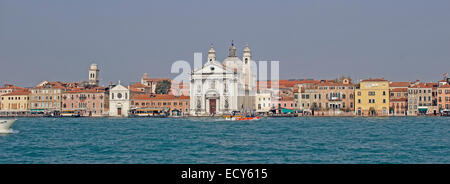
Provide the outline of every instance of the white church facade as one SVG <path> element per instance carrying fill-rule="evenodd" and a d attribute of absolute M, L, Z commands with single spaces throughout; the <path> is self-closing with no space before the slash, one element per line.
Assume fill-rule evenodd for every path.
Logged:
<path fill-rule="evenodd" d="M 127 88 L 121 85 L 119 80 L 119 82 L 117 85 L 110 89 L 109 96 L 109 116 L 116 117 L 128 117 L 130 112 L 130 90 Z"/>
<path fill-rule="evenodd" d="M 191 74 L 190 91 L 190 116 L 206 116 L 230 114 L 235 111 L 246 112 L 250 112 L 254 110 L 254 96 L 250 92 L 254 87 L 252 84 L 255 78 L 252 74 L 251 55 L 250 50 L 247 45 L 244 50 L 243 60 L 242 60 L 236 56 L 236 49 L 233 43 L 229 50 L 228 56 L 222 63 L 216 60 L 216 55 L 212 44 L 208 54 L 207 62 L 200 68 L 195 69 Z"/>

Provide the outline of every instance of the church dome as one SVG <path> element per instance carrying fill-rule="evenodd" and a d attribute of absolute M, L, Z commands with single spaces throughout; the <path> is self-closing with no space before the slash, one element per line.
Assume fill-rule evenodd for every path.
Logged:
<path fill-rule="evenodd" d="M 227 57 L 222 63 L 225 67 L 230 68 L 238 69 L 242 67 L 242 60 L 237 57 Z"/>
<path fill-rule="evenodd" d="M 230 68 L 238 69 L 242 67 L 242 60 L 239 59 L 236 55 L 236 48 L 232 41 L 230 48 L 229 47 L 229 52 L 228 56 L 222 63 L 225 67 Z"/>

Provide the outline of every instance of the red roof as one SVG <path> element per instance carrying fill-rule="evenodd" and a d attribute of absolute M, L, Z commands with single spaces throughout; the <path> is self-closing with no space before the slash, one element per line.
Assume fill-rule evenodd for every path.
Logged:
<path fill-rule="evenodd" d="M 134 88 L 145 88 L 149 86 L 146 86 L 141 83 L 135 83 L 133 84 L 129 87 Z"/>
<path fill-rule="evenodd" d="M 409 82 L 390 82 L 389 85 L 391 87 L 408 87 L 412 84 Z"/>
<path fill-rule="evenodd" d="M 437 88 L 450 88 L 450 85 L 448 84 L 440 86 Z"/>
<path fill-rule="evenodd" d="M 20 91 L 16 91 L 2 95 L 0 96 L 16 96 L 25 95 L 29 95 L 30 93 L 31 92 L 27 90 L 27 91 L 22 90 Z"/>
<path fill-rule="evenodd" d="M 433 87 L 432 83 L 420 83 L 415 85 L 414 85 L 409 88 L 433 88 Z"/>
<path fill-rule="evenodd" d="M 15 86 L 11 84 L 6 84 L 2 87 L 0 87 L 0 89 L 20 89 L 18 90 L 22 89 L 26 89 L 24 88 L 20 88 L 22 87 Z"/>
<path fill-rule="evenodd" d="M 390 91 L 392 92 L 407 92 L 408 89 L 406 88 L 395 88 Z"/>
<path fill-rule="evenodd" d="M 293 87 L 297 84 L 303 84 L 312 83 L 316 84 L 321 82 L 317 80 L 279 80 L 278 83 L 279 88 L 288 88 Z M 258 81 L 257 83 L 257 87 L 261 86 L 262 84 L 266 84 L 266 85 L 267 88 L 271 88 L 271 85 L 272 81 Z"/>
<path fill-rule="evenodd" d="M 142 79 L 148 82 L 157 82 L 165 80 L 171 81 L 171 79 L 169 78 L 144 78 Z"/>
<path fill-rule="evenodd" d="M 342 83 L 330 82 L 326 81 L 328 82 L 323 82 L 316 84 L 319 86 L 354 86 L 354 84 L 346 84 Z"/>
<path fill-rule="evenodd" d="M 71 88 L 71 89 L 65 92 L 66 93 L 101 93 L 105 92 L 105 89 L 101 88 L 92 88 L 88 89 L 82 88 Z"/>
<path fill-rule="evenodd" d="M 139 94 L 134 96 L 133 99 L 140 100 L 180 100 L 189 99 L 189 96 L 183 96 L 185 95 L 179 96 L 170 95 L 164 94 L 151 94 L 153 95 L 147 94 Z"/>

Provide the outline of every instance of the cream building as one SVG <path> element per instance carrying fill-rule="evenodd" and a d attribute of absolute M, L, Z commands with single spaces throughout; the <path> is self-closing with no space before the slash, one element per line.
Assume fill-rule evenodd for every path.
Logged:
<path fill-rule="evenodd" d="M 389 81 L 382 79 L 367 79 L 360 82 L 360 86 L 355 91 L 355 111 L 356 115 L 361 116 L 385 116 L 389 115 Z"/>
<path fill-rule="evenodd" d="M 254 112 L 261 113 L 266 113 L 270 112 L 270 111 L 272 107 L 272 94 L 270 93 L 257 93 L 255 97 L 255 107 L 256 111 Z"/>
<path fill-rule="evenodd" d="M 21 111 L 25 111 L 30 109 L 30 105 L 29 101 L 30 97 L 29 98 L 30 92 L 28 91 L 15 91 L 10 93 L 2 95 L 1 98 L 3 106 L 2 106 L 1 110 L 12 111 L 12 110 Z"/>

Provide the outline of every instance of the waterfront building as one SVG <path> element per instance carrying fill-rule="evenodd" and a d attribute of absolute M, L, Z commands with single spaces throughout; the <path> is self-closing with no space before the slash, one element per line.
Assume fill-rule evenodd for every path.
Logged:
<path fill-rule="evenodd" d="M 413 116 L 419 115 L 436 114 L 438 113 L 437 106 L 434 101 L 433 98 L 433 84 L 431 83 L 421 83 L 410 86 L 408 89 L 408 115 Z"/>
<path fill-rule="evenodd" d="M 337 80 L 332 81 L 328 80 L 322 80 L 317 83 L 311 83 L 308 85 L 299 85 L 298 92 L 295 96 L 298 110 L 299 108 L 301 112 L 306 114 L 317 115 L 335 116 L 336 115 L 353 115 L 355 105 L 354 104 L 354 97 L 355 85 L 351 83 L 351 80 L 347 78 L 343 78 L 341 81 Z"/>
<path fill-rule="evenodd" d="M 111 88 L 109 92 L 109 116 L 118 117 L 128 117 L 130 114 L 130 89 L 121 85 L 119 80 L 117 85 Z"/>
<path fill-rule="evenodd" d="M 450 86 L 449 84 L 445 84 L 438 87 L 437 88 L 437 98 L 438 110 L 441 114 L 445 109 L 447 112 L 450 111 Z"/>
<path fill-rule="evenodd" d="M 385 116 L 389 115 L 389 81 L 382 79 L 367 79 L 361 81 L 359 87 L 356 88 L 355 93 L 355 111 L 356 115 L 361 116 Z"/>
<path fill-rule="evenodd" d="M 1 95 L 0 98 L 2 102 L 3 106 L 2 105 L 1 110 L 0 115 L 12 116 L 25 115 L 29 113 L 30 106 L 29 102 L 30 96 L 30 91 L 26 90 L 21 90 L 19 91 L 15 91 L 5 94 Z"/>
<path fill-rule="evenodd" d="M 60 112 L 62 105 L 62 100 L 61 96 L 63 91 L 67 89 L 67 86 L 74 86 L 67 83 L 57 82 L 52 82 L 44 81 L 35 87 L 31 89 L 30 100 L 30 108 L 31 114 L 49 114 L 56 115 Z"/>
<path fill-rule="evenodd" d="M 308 97 L 311 95 L 311 91 L 309 91 L 310 90 L 315 88 L 317 84 L 321 82 L 318 80 L 309 79 L 307 80 L 302 80 L 294 85 L 294 95 L 293 93 L 296 109 L 297 111 L 303 113 L 308 113 L 311 102 L 311 99 Z M 308 90 L 308 94 L 304 93 L 307 91 L 305 91 L 307 88 Z M 307 96 L 308 98 L 305 97 Z"/>
<path fill-rule="evenodd" d="M 261 113 L 265 114 L 270 112 L 272 108 L 272 94 L 268 92 L 264 93 L 257 93 L 255 97 L 255 105 L 256 113 Z"/>
<path fill-rule="evenodd" d="M 407 115 L 408 107 L 408 98 L 393 98 L 395 99 L 390 99 L 389 102 L 390 110 L 390 114 L 393 116 L 405 116 Z"/>
<path fill-rule="evenodd" d="M 16 91 L 22 91 L 27 90 L 29 89 L 23 88 L 9 84 L 5 84 L 4 86 L 0 87 L 0 96 L 6 94 Z M 2 101 L 0 97 L 0 110 L 2 107 Z"/>
<path fill-rule="evenodd" d="M 100 85 L 99 84 L 99 72 L 100 72 L 99 68 L 97 64 L 92 64 L 89 69 L 89 85 L 96 86 Z"/>
<path fill-rule="evenodd" d="M 295 113 L 295 104 L 294 97 L 284 96 L 280 96 L 278 101 L 277 99 L 272 105 L 272 110 L 275 110 L 277 114 L 278 113 L 286 114 L 289 113 Z"/>
<path fill-rule="evenodd" d="M 249 54 L 249 49 L 244 49 L 245 54 L 243 58 L 244 62 L 236 56 L 236 49 L 233 43 L 229 50 L 228 57 L 221 63 L 216 60 L 215 51 L 212 44 L 208 53 L 208 60 L 201 68 L 197 68 L 191 73 L 190 94 L 190 114 L 194 116 L 208 116 L 217 114 L 219 115 L 232 113 L 234 111 L 249 112 L 254 110 L 254 100 L 255 94 L 252 94 L 253 86 L 249 83 L 254 80 L 251 77 L 252 75 L 249 68 L 251 63 L 251 58 Z M 251 79 L 246 79 L 246 76 L 250 77 Z"/>
<path fill-rule="evenodd" d="M 137 95 L 133 95 L 131 101 L 131 106 L 132 110 L 141 109 L 149 109 L 147 108 L 156 109 L 160 109 L 167 110 L 169 114 L 174 116 L 189 115 L 190 103 L 189 96 L 177 96 L 166 94 L 141 94 Z"/>
<path fill-rule="evenodd" d="M 413 84 L 409 82 L 390 82 L 389 85 L 389 96 L 390 100 L 389 106 L 390 106 L 389 110 L 391 115 L 396 116 L 403 116 L 407 115 L 408 105 L 407 106 L 408 100 L 408 87 Z"/>
<path fill-rule="evenodd" d="M 109 107 L 109 94 L 107 88 L 101 87 L 96 87 L 94 88 L 74 88 L 64 91 L 62 95 L 62 111 L 70 110 L 75 112 L 81 116 L 94 117 L 104 116 L 107 115 Z"/>

